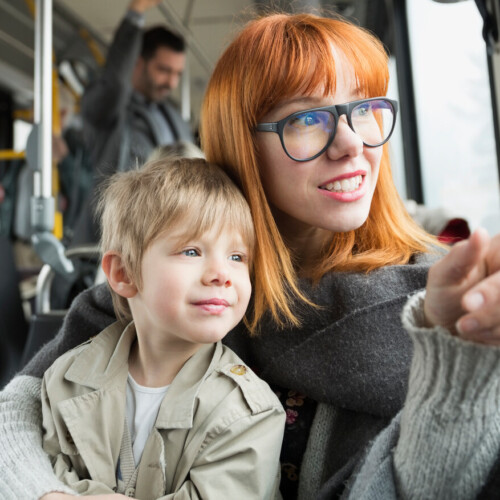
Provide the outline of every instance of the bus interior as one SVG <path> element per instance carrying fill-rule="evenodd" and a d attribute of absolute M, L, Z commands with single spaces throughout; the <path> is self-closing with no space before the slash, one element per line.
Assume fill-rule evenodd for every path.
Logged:
<path fill-rule="evenodd" d="M 146 13 L 146 25 L 167 23 L 187 40 L 187 64 L 181 83 L 172 97 L 196 134 L 205 87 L 220 53 L 242 25 L 257 14 L 272 10 L 338 13 L 375 33 L 383 42 L 390 57 L 391 78 L 388 97 L 399 100 L 400 114 L 391 145 L 393 175 L 400 194 L 423 224 L 429 223 L 429 230 L 438 230 L 436 221 L 457 220 L 465 224 L 468 232 L 482 225 L 491 235 L 500 232 L 499 135 L 500 97 L 500 0 L 186 0 L 165 0 Z M 54 286 L 72 296 L 102 278 L 98 272 L 99 254 L 95 247 L 70 248 L 55 202 L 59 194 L 58 178 L 52 167 L 52 131 L 60 129 L 58 86 L 61 81 L 69 88 L 75 103 L 74 126 L 79 127 L 78 103 L 85 87 L 102 66 L 112 36 L 127 8 L 128 0 L 0 0 L 0 276 L 0 387 L 58 330 L 68 305 L 53 299 Z"/>

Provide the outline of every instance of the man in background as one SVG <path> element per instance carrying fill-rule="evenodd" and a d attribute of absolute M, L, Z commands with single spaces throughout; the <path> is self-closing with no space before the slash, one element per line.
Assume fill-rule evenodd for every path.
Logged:
<path fill-rule="evenodd" d="M 181 141 L 193 142 L 193 138 L 189 125 L 184 121 L 175 107 L 167 98 L 179 84 L 185 65 L 185 42 L 179 35 L 161 26 L 154 27 L 143 32 L 145 12 L 159 4 L 161 0 L 132 0 L 109 48 L 106 62 L 100 76 L 86 88 L 82 99 L 81 110 L 85 137 L 92 154 L 94 169 L 94 184 L 99 183 L 101 179 L 118 170 L 127 170 L 138 164 L 142 164 L 155 148 Z M 92 196 L 80 217 L 73 243 L 85 243 L 99 241 L 91 210 Z"/>
<path fill-rule="evenodd" d="M 161 0 L 132 0 L 111 44 L 105 65 L 99 77 L 89 85 L 83 96 L 81 109 L 85 131 L 93 150 L 98 172 L 106 174 L 117 170 L 126 170 L 138 161 L 143 162 L 155 147 L 181 140 L 192 141 L 191 131 L 172 104 L 166 100 L 169 95 L 179 84 L 185 65 L 185 42 L 180 36 L 162 26 L 155 27 L 143 32 L 144 14 L 147 10 L 159 4 Z"/>

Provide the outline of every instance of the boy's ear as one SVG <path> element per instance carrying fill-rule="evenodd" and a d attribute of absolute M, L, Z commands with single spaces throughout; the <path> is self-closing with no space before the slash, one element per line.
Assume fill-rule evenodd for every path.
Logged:
<path fill-rule="evenodd" d="M 137 293 L 137 288 L 128 275 L 125 268 L 121 255 L 118 252 L 110 251 L 103 254 L 101 265 L 111 287 L 117 294 L 125 298 L 133 298 Z"/>

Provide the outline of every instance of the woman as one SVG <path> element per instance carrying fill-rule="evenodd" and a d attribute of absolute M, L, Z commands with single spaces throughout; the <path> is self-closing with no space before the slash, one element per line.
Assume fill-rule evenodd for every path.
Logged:
<path fill-rule="evenodd" d="M 434 242 L 415 225 L 403 208 L 391 178 L 387 142 L 395 122 L 395 104 L 380 97 L 386 95 L 388 80 L 387 57 L 381 44 L 368 33 L 342 21 L 303 15 L 279 15 L 261 19 L 246 27 L 220 58 L 206 93 L 202 118 L 202 145 L 208 159 L 224 166 L 239 180 L 254 214 L 261 260 L 256 269 L 268 277 L 276 295 L 263 299 L 255 292 L 255 322 L 271 302 L 279 305 L 272 312 L 275 321 L 294 321 L 286 307 L 286 294 L 305 294 L 322 309 L 303 313 L 301 326 L 280 331 L 268 320 L 260 321 L 262 334 L 241 346 L 247 337 L 240 335 L 230 343 L 252 360 L 263 378 L 284 388 L 284 403 L 290 417 L 282 453 L 283 493 L 293 499 L 292 483 L 286 480 L 300 474 L 299 497 L 312 499 L 319 490 L 326 499 L 340 495 L 368 441 L 374 438 L 399 409 L 405 395 L 410 347 L 399 326 L 399 314 L 405 295 L 423 286 L 426 268 L 422 255 Z M 463 312 L 445 304 L 445 292 L 436 278 L 424 311 L 428 323 L 453 327 Z M 395 454 L 403 477 L 420 480 L 408 455 Z M 439 335 L 416 340 L 418 346 L 427 341 L 427 349 L 443 349 Z M 287 405 L 288 389 L 299 390 L 308 396 L 300 407 L 295 398 Z M 401 491 L 414 499 L 417 492 L 426 498 L 424 486 L 412 484 Z M 417 368 L 433 369 L 431 356 L 416 358 Z M 451 342 L 449 358 L 461 359 L 461 345 Z M 450 291 L 448 300 L 454 300 L 471 285 L 463 280 L 462 289 Z M 456 481 L 455 487 L 465 498 L 473 492 Z M 410 393 L 412 404 L 429 402 Z M 424 381 L 427 388 L 440 381 L 437 377 Z M 430 484 L 428 498 L 439 498 Z M 456 380 L 456 388 L 464 388 L 467 380 Z M 496 353 L 491 353 L 490 369 L 494 369 Z M 313 411 L 309 397 L 320 404 Z M 324 107 L 345 103 L 351 104 L 328 109 Z M 296 275 L 303 278 L 297 291 Z M 415 388 L 422 387 L 423 381 L 416 379 Z M 468 318 L 462 318 L 460 325 L 464 328 Z M 474 374 L 462 367 L 461 374 Z M 471 243 L 477 245 L 478 234 Z"/>
<path fill-rule="evenodd" d="M 264 277 L 262 289 L 256 289 L 248 328 L 259 335 L 249 336 L 243 324 L 228 337 L 228 344 L 274 387 L 286 408 L 288 421 L 282 452 L 282 491 L 284 498 L 332 498 L 338 495 L 374 498 L 384 489 L 395 496 L 396 487 L 405 497 L 440 497 L 443 491 L 451 497 L 466 498 L 477 493 L 494 461 L 499 442 L 481 410 L 475 419 L 459 409 L 475 404 L 484 409 L 495 405 L 497 350 L 461 340 L 456 335 L 493 344 L 499 337 L 500 259 L 495 260 L 500 243 L 479 231 L 430 269 L 426 299 L 422 293 L 412 296 L 403 315 L 406 331 L 400 325 L 400 314 L 409 295 L 425 286 L 434 240 L 417 227 L 405 212 L 391 179 L 387 145 L 398 109 L 396 103 L 385 98 L 388 79 L 386 55 L 381 44 L 368 33 L 346 22 L 307 15 L 269 15 L 248 25 L 222 55 L 210 81 L 204 103 L 202 127 L 203 148 L 208 160 L 222 165 L 241 186 L 252 208 L 258 243 L 254 270 Z M 108 292 L 103 287 L 88 290 L 74 302 L 61 332 L 1 394 L 0 416 L 3 420 L 1 458 L 7 479 L 0 477 L 0 489 L 15 497 L 34 498 L 52 490 L 65 491 L 50 474 L 50 466 L 39 448 L 39 377 L 56 356 L 102 329 L 114 319 Z M 445 452 L 450 432 L 466 428 L 480 433 L 486 429 L 493 437 L 479 463 L 467 464 L 466 485 L 456 474 L 465 470 L 454 458 L 474 449 L 475 442 L 461 443 L 450 457 Z M 384 444 L 397 432 L 397 423 L 387 427 L 404 404 L 399 442 L 394 456 L 395 478 L 391 477 L 391 458 Z M 431 457 L 421 448 L 435 442 L 441 438 Z M 407 396 L 407 383 L 414 340 L 415 352 Z M 439 432 L 431 433 L 441 412 Z M 375 440 L 366 464 L 362 458 Z M 48 493 L 46 500 L 67 497 Z M 480 377 L 484 391 L 472 383 Z M 428 467 L 439 471 L 439 476 L 429 475 Z M 23 459 L 23 471 L 12 466 Z"/>

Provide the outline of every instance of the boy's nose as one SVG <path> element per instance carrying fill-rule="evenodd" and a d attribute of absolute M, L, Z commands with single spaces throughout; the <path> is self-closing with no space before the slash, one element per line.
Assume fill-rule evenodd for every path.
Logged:
<path fill-rule="evenodd" d="M 205 285 L 225 286 L 226 288 L 232 285 L 230 278 L 229 273 L 227 266 L 221 263 L 212 263 L 208 268 L 205 273 L 203 277 L 203 281 Z"/>

